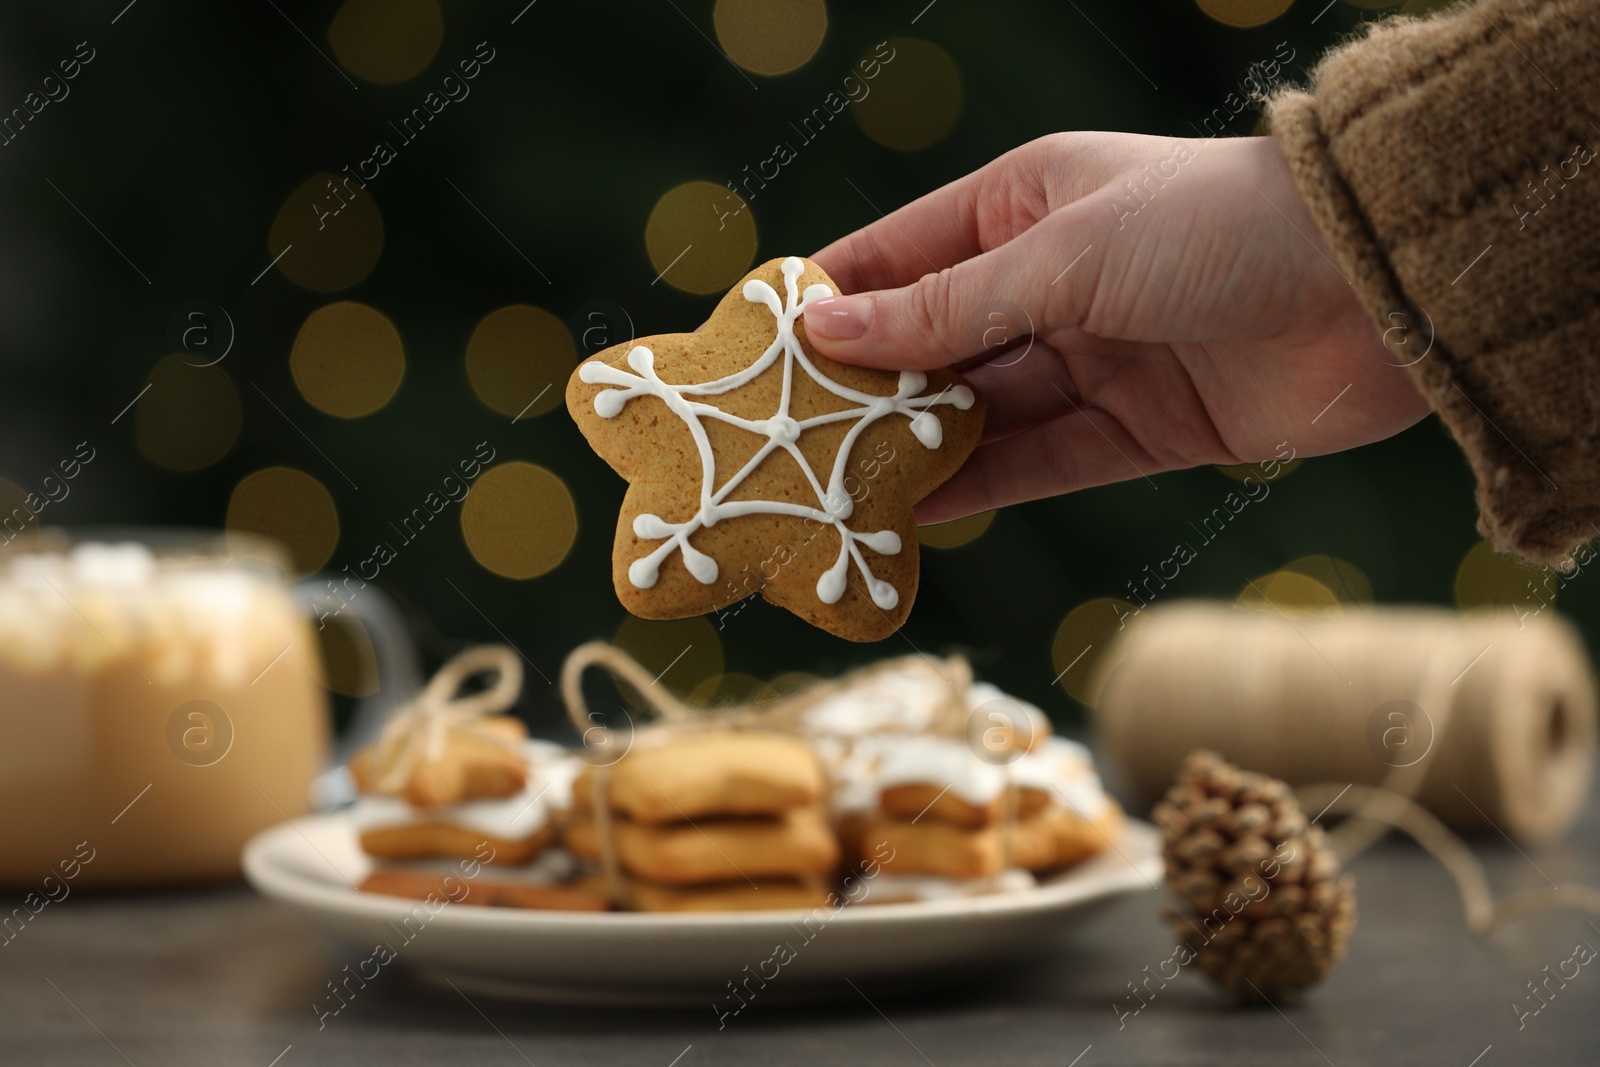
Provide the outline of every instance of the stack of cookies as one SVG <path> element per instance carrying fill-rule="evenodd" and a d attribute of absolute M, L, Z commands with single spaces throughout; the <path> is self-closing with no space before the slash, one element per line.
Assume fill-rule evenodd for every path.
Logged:
<path fill-rule="evenodd" d="M 556 834 L 543 796 L 530 804 L 531 793 L 537 789 L 532 772 L 533 760 L 552 761 L 556 755 L 540 744 L 528 742 L 522 722 L 507 715 L 478 719 L 471 730 L 448 730 L 438 751 L 399 769 L 383 767 L 376 746 L 359 750 L 348 765 L 360 795 L 352 813 L 364 851 L 375 857 L 396 860 L 471 857 L 483 841 L 494 850 L 497 863 L 524 864 L 553 842 Z"/>
<path fill-rule="evenodd" d="M 1026 836 L 1028 826 L 1039 828 L 1032 832 L 1046 836 L 1053 851 L 1052 866 L 1069 866 L 1102 851 L 1120 830 L 1123 819 L 1121 808 L 1106 794 L 1088 749 L 1080 743 L 1064 738 L 1048 737 L 1009 767 L 1010 782 L 1017 792 L 1021 834 Z"/>
<path fill-rule="evenodd" d="M 925 735 L 876 739 L 864 748 L 876 756 L 877 803 L 875 810 L 862 817 L 854 841 L 855 855 L 878 871 L 866 900 L 885 902 L 994 891 L 1031 884 L 1031 874 L 1061 869 L 1105 848 L 1121 814 L 1105 796 L 1086 761 L 1080 762 L 1081 745 L 1049 737 L 1010 764 L 995 765 L 976 756 L 965 739 Z"/>
<path fill-rule="evenodd" d="M 814 907 L 827 903 L 841 851 L 823 807 L 825 780 L 817 758 L 803 740 L 776 733 L 730 730 L 685 733 L 634 749 L 603 772 L 585 769 L 573 792 L 574 816 L 564 835 L 568 849 L 578 858 L 603 866 L 608 848 L 620 873 L 624 906 L 641 911 L 711 911 Z"/>
<path fill-rule="evenodd" d="M 380 862 L 361 886 L 368 891 L 415 898 L 439 895 L 441 885 L 461 884 L 461 897 L 478 904 L 588 910 L 605 907 L 604 896 L 595 888 L 571 889 L 572 864 L 554 845 L 559 823 L 570 806 L 572 785 L 580 764 L 569 750 L 548 742 L 529 740 L 520 721 L 506 715 L 475 719 L 469 728 L 446 731 L 438 750 L 400 768 L 382 766 L 376 746 L 360 750 L 349 763 L 360 795 L 350 814 L 363 852 Z M 480 865 L 492 865 L 494 874 L 480 875 Z"/>

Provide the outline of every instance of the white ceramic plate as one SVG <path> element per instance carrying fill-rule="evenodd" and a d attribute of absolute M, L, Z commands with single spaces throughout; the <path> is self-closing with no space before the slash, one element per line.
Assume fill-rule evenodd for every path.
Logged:
<path fill-rule="evenodd" d="M 914 903 L 853 905 L 831 912 L 827 909 L 705 914 L 580 913 L 447 905 L 430 917 L 421 902 L 361 892 L 353 888 L 372 870 L 346 815 L 310 816 L 270 828 L 249 841 L 242 858 L 246 877 L 260 892 L 304 914 L 317 928 L 356 947 L 351 971 L 369 974 L 381 964 L 368 961 L 379 943 L 431 981 L 451 981 L 463 989 L 558 1002 L 739 1007 L 733 989 L 757 990 L 764 1002 L 854 996 L 849 983 L 878 988 L 935 982 L 1054 948 L 1104 900 L 1159 883 L 1162 871 L 1159 833 L 1147 824 L 1129 820 L 1113 848 L 1031 889 L 983 896 Z"/>

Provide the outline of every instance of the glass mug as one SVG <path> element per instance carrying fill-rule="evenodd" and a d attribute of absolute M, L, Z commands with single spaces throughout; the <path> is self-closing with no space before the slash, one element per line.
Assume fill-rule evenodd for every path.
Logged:
<path fill-rule="evenodd" d="M 283 555 L 271 542 L 222 532 L 145 530 L 89 535 L 45 529 L 28 545 L 19 538 L 0 548 L 0 886 L 43 891 L 70 880 L 72 887 L 138 887 L 225 880 L 238 876 L 240 849 L 251 834 L 307 812 L 330 751 L 329 709 L 319 648 L 310 622 L 333 613 L 317 604 L 320 582 L 287 583 Z M 392 606 L 373 588 L 339 602 L 366 628 L 378 655 L 380 695 L 415 686 L 415 653 Z M 378 708 L 358 710 L 358 721 L 381 717 Z"/>

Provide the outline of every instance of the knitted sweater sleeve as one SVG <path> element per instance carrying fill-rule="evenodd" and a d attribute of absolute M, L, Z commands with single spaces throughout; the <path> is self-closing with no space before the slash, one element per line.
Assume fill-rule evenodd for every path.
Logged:
<path fill-rule="evenodd" d="M 1461 446 L 1476 476 L 1480 532 L 1498 548 L 1542 562 L 1558 562 L 1600 531 L 1600 164 L 1600 6 L 1596 0 L 1467 0 L 1435 18 L 1381 22 L 1319 63 L 1310 91 L 1282 94 L 1270 104 L 1270 125 L 1324 238 L 1388 342 Z"/>

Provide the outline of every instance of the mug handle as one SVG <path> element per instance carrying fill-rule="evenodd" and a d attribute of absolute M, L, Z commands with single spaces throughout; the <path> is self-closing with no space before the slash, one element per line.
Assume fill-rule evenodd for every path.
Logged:
<path fill-rule="evenodd" d="M 329 810 L 353 802 L 357 794 L 346 764 L 353 753 L 376 738 L 394 709 L 412 698 L 421 689 L 422 677 L 419 652 L 397 602 L 371 582 L 349 598 L 336 598 L 327 592 L 330 575 L 318 573 L 293 585 L 291 594 L 296 603 L 319 628 L 332 622 L 339 625 L 360 624 L 373 647 L 378 673 L 376 692 L 357 700 L 351 724 L 334 748 L 330 765 L 312 784 L 312 804 L 316 810 Z"/>

